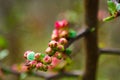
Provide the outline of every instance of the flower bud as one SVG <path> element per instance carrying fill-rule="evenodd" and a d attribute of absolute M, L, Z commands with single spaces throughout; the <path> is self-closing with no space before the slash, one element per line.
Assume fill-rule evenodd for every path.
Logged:
<path fill-rule="evenodd" d="M 36 53 L 35 55 L 35 59 L 38 60 L 39 60 L 41 53 Z"/>
<path fill-rule="evenodd" d="M 57 41 L 59 38 L 59 36 L 55 34 L 52 34 L 51 39 Z"/>
<path fill-rule="evenodd" d="M 47 71 L 48 70 L 48 66 L 47 65 L 43 65 L 43 71 Z"/>
<path fill-rule="evenodd" d="M 52 56 L 54 53 L 53 49 L 50 47 L 49 47 L 45 50 L 46 54 L 49 54 L 47 55 Z"/>
<path fill-rule="evenodd" d="M 46 64 L 50 64 L 52 62 L 52 58 L 50 56 L 46 55 L 43 59 L 43 63 Z"/>
<path fill-rule="evenodd" d="M 55 24 L 55 28 L 58 29 L 62 28 L 67 26 L 68 24 L 67 20 L 63 20 L 61 21 L 56 21 Z"/>
<path fill-rule="evenodd" d="M 24 58 L 28 59 L 27 58 L 27 55 L 31 52 L 33 51 L 28 50 L 30 51 L 26 51 L 24 54 Z"/>
<path fill-rule="evenodd" d="M 59 59 L 63 58 L 62 57 L 62 52 L 56 52 L 55 54 L 55 58 L 56 57 Z"/>
<path fill-rule="evenodd" d="M 64 46 L 60 44 L 57 46 L 57 50 L 60 51 L 64 51 Z"/>
<path fill-rule="evenodd" d="M 58 44 L 56 41 L 53 40 L 49 42 L 49 47 L 54 48 L 56 48 Z"/>
<path fill-rule="evenodd" d="M 60 38 L 59 43 L 63 45 L 66 45 L 68 42 L 66 38 Z"/>
<path fill-rule="evenodd" d="M 32 51 L 27 54 L 27 59 L 31 61 L 33 61 L 35 58 L 35 53 Z"/>
<path fill-rule="evenodd" d="M 29 63 L 32 68 L 34 68 L 36 66 L 37 62 L 38 61 L 30 61 Z"/>
<path fill-rule="evenodd" d="M 59 33 L 60 37 L 68 37 L 68 31 L 64 30 Z"/>
<path fill-rule="evenodd" d="M 36 68 L 40 70 L 44 69 L 43 68 L 43 64 L 39 62 L 39 63 L 36 64 Z"/>
<path fill-rule="evenodd" d="M 54 29 L 52 33 L 53 34 L 59 35 L 57 34 L 59 34 L 59 30 L 55 29 Z"/>

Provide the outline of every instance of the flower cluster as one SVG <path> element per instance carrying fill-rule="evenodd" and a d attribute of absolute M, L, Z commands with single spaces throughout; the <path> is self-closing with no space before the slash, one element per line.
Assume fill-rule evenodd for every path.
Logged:
<path fill-rule="evenodd" d="M 27 59 L 27 64 L 26 64 L 30 70 L 31 69 L 37 68 L 39 70 L 46 71 L 50 68 L 54 67 L 56 65 L 55 62 L 56 60 L 53 59 L 58 59 L 57 62 L 59 62 L 59 60 L 64 59 L 66 59 L 64 58 L 68 55 L 70 55 L 71 51 L 70 49 L 66 48 L 65 49 L 65 45 L 69 44 L 68 43 L 68 39 L 70 38 L 74 38 L 76 36 L 76 32 L 72 30 L 68 27 L 68 22 L 65 20 L 61 20 L 63 21 L 56 21 L 55 25 L 55 29 L 53 31 L 51 36 L 51 40 L 48 44 L 48 48 L 45 51 L 46 54 L 40 53 L 36 53 L 32 51 L 26 51 L 24 54 L 24 58 Z"/>

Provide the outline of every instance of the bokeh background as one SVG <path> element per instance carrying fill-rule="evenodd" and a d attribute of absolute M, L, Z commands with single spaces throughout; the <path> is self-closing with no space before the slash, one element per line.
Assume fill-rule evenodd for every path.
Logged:
<path fill-rule="evenodd" d="M 84 0 L 0 0 L 0 62 L 8 67 L 9 67 L 15 64 L 20 64 L 25 62 L 23 55 L 26 50 L 32 50 L 36 52 L 40 52 L 44 53 L 44 51 L 47 47 L 51 37 L 50 36 L 54 27 L 54 22 L 61 19 L 65 18 L 74 25 L 72 26 L 76 31 L 84 25 Z M 99 36 L 98 34 L 99 40 L 99 47 L 102 48 L 106 47 L 111 48 L 120 48 L 120 19 L 119 17 L 109 22 L 103 23 L 102 19 L 110 14 L 107 13 L 109 13 L 107 7 L 107 0 L 100 0 L 99 10 L 98 14 L 99 24 Z M 98 80 L 120 80 L 120 56 L 112 55 L 102 55 L 99 60 L 100 60 L 98 70 Z M 80 69 L 78 70 L 84 69 L 84 56 L 85 58 L 84 51 L 84 39 L 75 42 L 71 47 L 73 49 L 72 58 L 72 62 L 68 67 L 67 65 L 68 70 L 73 70 Z M 3 75 L 6 76 L 4 80 L 15 80 L 19 80 L 14 75 L 10 74 L 8 75 Z M 45 80 L 40 78 L 31 76 L 28 76 L 23 79 L 25 80 Z M 80 80 L 77 78 L 62 78 L 59 80 Z"/>

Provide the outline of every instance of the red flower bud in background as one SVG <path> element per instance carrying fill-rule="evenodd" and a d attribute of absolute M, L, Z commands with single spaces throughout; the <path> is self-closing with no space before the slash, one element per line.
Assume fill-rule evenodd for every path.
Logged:
<path fill-rule="evenodd" d="M 58 29 L 62 28 L 67 26 L 68 24 L 67 20 L 63 20 L 61 21 L 56 21 L 55 24 L 55 28 Z"/>

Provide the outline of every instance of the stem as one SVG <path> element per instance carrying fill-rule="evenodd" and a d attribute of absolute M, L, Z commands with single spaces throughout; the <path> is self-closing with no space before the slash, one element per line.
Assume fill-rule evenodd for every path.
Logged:
<path fill-rule="evenodd" d="M 72 44 L 74 44 L 72 43 L 79 39 L 83 37 L 89 33 L 90 31 L 90 29 L 84 28 L 82 29 L 80 29 L 80 30 L 75 38 L 71 38 L 68 43 L 65 47 L 66 48 L 70 46 Z"/>
<path fill-rule="evenodd" d="M 102 54 L 107 54 L 116 55 L 120 55 L 120 49 L 108 48 L 102 48 L 104 49 L 99 49 L 101 55 Z"/>
<path fill-rule="evenodd" d="M 33 76 L 44 78 L 47 80 L 49 80 L 53 79 L 51 80 L 60 78 L 65 77 L 79 77 L 81 75 L 82 77 L 83 73 L 84 72 L 77 70 L 76 70 L 74 71 L 64 72 L 66 71 L 62 72 L 55 73 L 49 72 L 36 72 L 30 71 L 32 72 L 26 72 L 28 75 Z M 9 74 L 13 74 L 17 76 L 20 76 L 22 73 L 26 73 L 24 72 L 20 72 L 16 70 L 14 70 L 11 68 L 10 68 L 3 66 L 0 62 L 0 70 L 5 73 L 6 71 L 7 75 L 9 72 Z"/>
<path fill-rule="evenodd" d="M 86 51 L 85 49 L 86 53 L 86 57 L 85 66 L 85 71 L 83 76 L 83 80 L 96 80 L 96 72 L 98 61 L 99 56 L 98 51 L 98 46 L 97 31 L 97 18 L 98 6 L 99 0 L 85 0 L 85 23 L 88 27 L 89 28 L 95 28 L 95 31 L 91 33 L 89 33 L 89 34 L 85 36 L 85 43 L 86 47 L 85 45 Z"/>

